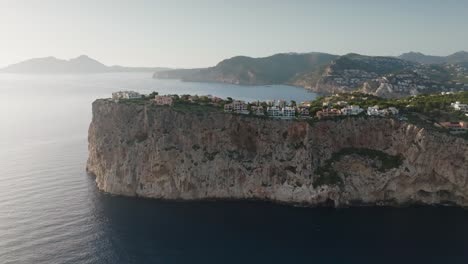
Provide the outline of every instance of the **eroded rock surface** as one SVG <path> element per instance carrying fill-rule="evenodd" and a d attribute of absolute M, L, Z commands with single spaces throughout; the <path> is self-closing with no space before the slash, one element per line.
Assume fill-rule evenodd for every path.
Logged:
<path fill-rule="evenodd" d="M 396 205 L 417 203 L 428 204 L 448 203 L 463 206 L 468 206 L 468 141 L 447 135 L 425 130 L 410 124 L 390 119 L 374 118 L 349 118 L 337 121 L 322 121 L 310 124 L 305 121 L 286 121 L 219 113 L 195 113 L 175 111 L 171 108 L 118 103 L 105 100 L 98 100 L 93 103 L 93 119 L 89 129 L 89 157 L 86 170 L 95 175 L 98 188 L 106 192 L 123 195 L 170 199 L 259 199 L 312 206 L 326 204 L 341 206 L 365 204 L 384 205 Z M 330 160 L 344 149 L 373 150 L 392 157 L 400 157 L 402 162 L 383 169 L 379 167 L 382 162 L 376 157 L 354 154 L 338 155 L 337 160 Z"/>

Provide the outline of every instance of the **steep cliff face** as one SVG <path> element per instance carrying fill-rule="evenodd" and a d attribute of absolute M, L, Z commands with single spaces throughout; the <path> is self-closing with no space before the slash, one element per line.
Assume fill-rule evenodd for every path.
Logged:
<path fill-rule="evenodd" d="M 116 103 L 105 100 L 98 100 L 93 103 L 93 119 L 89 129 L 89 155 L 87 170 L 95 175 L 98 188 L 106 192 L 123 195 L 170 199 L 259 199 L 315 206 L 324 204 L 338 206 L 366 204 L 385 205 L 395 205 L 417 203 L 430 204 L 447 203 L 468 206 L 468 143 L 462 139 L 427 131 L 409 124 L 389 119 L 350 118 L 337 121 L 322 121 L 311 124 L 299 121 L 276 120 L 219 113 L 192 113 L 175 111 L 173 108 Z"/>

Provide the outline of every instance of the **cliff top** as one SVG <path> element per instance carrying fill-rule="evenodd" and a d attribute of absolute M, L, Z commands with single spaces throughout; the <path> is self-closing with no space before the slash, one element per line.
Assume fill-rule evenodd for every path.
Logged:
<path fill-rule="evenodd" d="M 204 113 L 209 112 L 215 112 L 231 114 L 238 114 L 263 118 L 268 118 L 292 120 L 306 120 L 310 123 L 323 119 L 339 119 L 357 116 L 391 118 L 409 122 L 428 129 L 455 134 L 468 139 L 468 92 L 449 93 L 422 95 L 397 99 L 386 99 L 358 92 L 337 94 L 329 97 L 320 97 L 313 101 L 298 103 L 294 101 L 288 102 L 283 100 L 248 102 L 241 101 L 228 98 L 224 99 L 209 95 L 205 96 L 191 95 L 158 95 L 157 91 L 149 95 L 141 95 L 130 92 L 123 92 L 112 99 L 116 102 L 126 104 L 145 105 L 156 107 L 166 106 L 180 112 Z M 117 96 L 130 96 L 130 99 L 122 98 Z"/>

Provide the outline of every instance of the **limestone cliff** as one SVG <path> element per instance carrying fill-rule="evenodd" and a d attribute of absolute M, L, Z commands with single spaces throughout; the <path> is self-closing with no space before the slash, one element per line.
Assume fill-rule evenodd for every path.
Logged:
<path fill-rule="evenodd" d="M 372 118 L 349 118 L 337 121 L 326 121 L 314 122 L 277 120 L 212 112 L 193 113 L 174 110 L 169 107 L 117 103 L 106 100 L 98 100 L 93 103 L 93 119 L 89 129 L 89 157 L 86 170 L 95 175 L 98 188 L 106 192 L 123 195 L 169 199 L 260 199 L 294 204 L 343 206 L 369 204 L 377 205 L 426 204 L 448 203 L 463 206 L 468 206 L 468 148 L 466 140 L 425 130 L 410 124 L 390 119 Z"/>

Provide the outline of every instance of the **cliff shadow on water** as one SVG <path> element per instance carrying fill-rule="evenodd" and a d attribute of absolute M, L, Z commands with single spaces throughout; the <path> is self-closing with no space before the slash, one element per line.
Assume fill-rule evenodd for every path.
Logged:
<path fill-rule="evenodd" d="M 96 182 L 99 189 L 113 194 L 175 200 L 223 199 L 234 200 L 263 200 L 282 203 L 312 206 L 390 205 L 395 206 L 417 204 L 447 204 L 464 206 L 468 204 L 467 172 L 468 168 L 468 148 L 466 140 L 422 128 L 408 123 L 386 118 L 351 118 L 313 122 L 297 120 L 281 120 L 229 114 L 214 110 L 198 109 L 181 109 L 143 104 L 118 103 L 102 99 L 93 102 L 93 119 L 89 129 L 89 153 L 87 171 L 96 176 Z"/>

